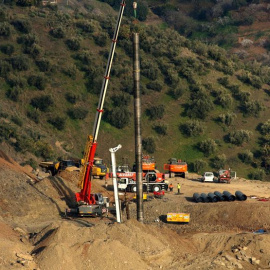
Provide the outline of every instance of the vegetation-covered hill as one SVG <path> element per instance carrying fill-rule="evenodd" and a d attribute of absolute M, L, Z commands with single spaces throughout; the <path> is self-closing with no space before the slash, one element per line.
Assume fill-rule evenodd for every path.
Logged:
<path fill-rule="evenodd" d="M 144 152 L 155 156 L 159 170 L 170 157 L 176 157 L 188 162 L 190 170 L 200 171 L 208 169 L 214 170 L 223 167 L 230 167 L 241 175 L 253 178 L 263 178 L 266 171 L 261 166 L 268 167 L 270 122 L 269 118 L 270 86 L 270 69 L 255 63 L 245 64 L 235 56 L 231 56 L 225 50 L 213 45 L 209 46 L 195 40 L 191 41 L 180 35 L 174 30 L 160 26 L 149 26 L 142 22 L 134 24 L 131 18 L 125 18 L 121 28 L 105 106 L 105 112 L 98 141 L 98 154 L 109 161 L 109 149 L 121 143 L 124 147 L 117 153 L 119 162 L 122 157 L 128 157 L 131 164 L 134 157 L 132 55 L 132 45 L 131 34 L 134 30 L 140 33 L 143 144 Z M 64 5 L 39 7 L 32 6 L 28 7 L 24 6 L 27 1 L 17 1 L 17 5 L 1 5 L 0 21 L 0 133 L 1 147 L 7 149 L 13 148 L 21 162 L 33 163 L 36 158 L 44 159 L 73 156 L 81 158 L 87 136 L 91 131 L 114 26 L 116 13 L 107 3 L 92 1 L 85 4 L 81 1 L 76 9 Z"/>

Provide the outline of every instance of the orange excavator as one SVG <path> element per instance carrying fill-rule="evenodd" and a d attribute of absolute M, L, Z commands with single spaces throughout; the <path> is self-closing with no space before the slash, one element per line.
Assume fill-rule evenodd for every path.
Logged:
<path fill-rule="evenodd" d="M 118 36 L 121 22 L 125 6 L 125 0 L 122 0 L 113 37 L 111 47 L 103 80 L 99 101 L 92 133 L 88 138 L 85 150 L 84 160 L 85 160 L 81 174 L 79 184 L 81 191 L 76 194 L 77 207 L 72 209 L 67 209 L 67 214 L 76 214 L 80 216 L 92 216 L 101 215 L 108 211 L 108 200 L 99 193 L 93 194 L 92 195 L 91 191 L 92 182 L 91 184 L 94 161 L 97 145 L 97 141 L 101 120 L 106 93 L 110 75 L 111 68 Z"/>
<path fill-rule="evenodd" d="M 146 155 L 142 157 L 142 168 L 143 172 L 148 171 L 154 171 L 156 168 L 156 163 L 153 157 L 148 156 L 150 155 Z"/>
<path fill-rule="evenodd" d="M 170 178 L 178 176 L 181 177 L 185 178 L 188 172 L 188 170 L 187 163 L 182 161 L 183 160 L 178 160 L 175 158 L 170 158 L 167 164 L 164 164 L 164 170 L 169 172 L 169 176 Z"/>

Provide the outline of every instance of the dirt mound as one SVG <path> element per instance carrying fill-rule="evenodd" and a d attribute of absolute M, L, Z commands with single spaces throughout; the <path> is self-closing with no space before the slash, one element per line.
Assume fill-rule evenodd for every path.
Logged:
<path fill-rule="evenodd" d="M 157 228 L 156 226 L 141 224 L 134 220 L 130 220 L 124 224 L 108 224 L 101 222 L 95 226 L 83 226 L 78 220 L 71 223 L 66 221 L 51 224 L 35 236 L 32 240 L 35 246 L 33 253 L 37 262 L 41 269 L 114 269 L 219 269 L 257 269 L 259 266 L 263 268 L 268 267 L 270 251 L 270 234 L 265 234 L 241 233 L 237 234 L 231 233 L 218 233 L 178 234 L 173 230 L 168 228 Z"/>
<path fill-rule="evenodd" d="M 75 205 L 75 192 L 79 191 L 77 184 L 79 176 L 77 172 L 62 172 L 58 175 L 35 181 L 28 177 L 19 165 L 5 157 L 0 159 L 0 177 L 1 181 L 0 202 L 0 269 L 44 269 L 140 269 L 206 269 L 268 269 L 270 265 L 270 235 L 267 233 L 255 232 L 259 229 L 270 231 L 269 217 L 270 213 L 269 201 L 258 201 L 257 198 L 269 196 L 270 183 L 239 179 L 233 180 L 230 185 L 217 183 L 203 183 L 199 182 L 196 175 L 190 175 L 190 179 L 169 179 L 176 188 L 177 182 L 182 184 L 180 196 L 174 192 L 166 192 L 164 197 L 160 199 L 153 198 L 144 204 L 144 224 L 138 223 L 136 219 L 136 204 L 130 200 L 129 208 L 132 219 L 126 220 L 125 212 L 121 213 L 125 222 L 121 224 L 116 223 L 115 216 L 110 214 L 101 218 L 92 218 L 64 217 L 65 209 Z M 206 193 L 227 190 L 232 193 L 239 189 L 248 196 L 247 201 L 208 203 L 195 203 L 192 199 L 193 192 Z M 167 212 L 186 212 L 191 214 L 191 220 L 189 224 L 171 224 L 164 222 Z M 92 192 L 99 192 L 113 200 L 112 180 L 106 184 L 105 180 L 93 179 L 92 184 Z M 132 198 L 133 194 L 129 192 L 128 197 Z"/>

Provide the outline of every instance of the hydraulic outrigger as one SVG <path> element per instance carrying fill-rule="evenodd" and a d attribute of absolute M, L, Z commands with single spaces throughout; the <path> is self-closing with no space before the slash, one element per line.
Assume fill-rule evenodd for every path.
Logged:
<path fill-rule="evenodd" d="M 78 205 L 76 209 L 70 209 L 66 212 L 74 212 L 81 216 L 94 215 L 100 215 L 107 211 L 107 210 L 103 196 L 100 194 L 91 194 L 91 176 L 97 145 L 97 140 L 101 121 L 106 93 L 110 77 L 110 73 L 116 45 L 117 40 L 125 6 L 125 0 L 122 0 L 115 29 L 113 38 L 112 40 L 110 52 L 104 76 L 97 110 L 94 123 L 92 135 L 88 136 L 85 151 L 83 168 L 80 177 L 79 183 L 78 183 L 81 190 L 80 192 L 76 193 L 76 200 Z"/>

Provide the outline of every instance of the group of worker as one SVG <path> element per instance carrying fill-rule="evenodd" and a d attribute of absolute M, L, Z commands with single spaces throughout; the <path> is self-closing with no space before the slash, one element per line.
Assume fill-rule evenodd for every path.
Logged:
<path fill-rule="evenodd" d="M 181 185 L 179 182 L 177 185 L 177 190 L 178 190 L 177 194 L 180 194 L 181 186 Z M 172 192 L 173 190 L 173 185 L 171 182 L 168 187 L 169 187 L 169 191 Z"/>

